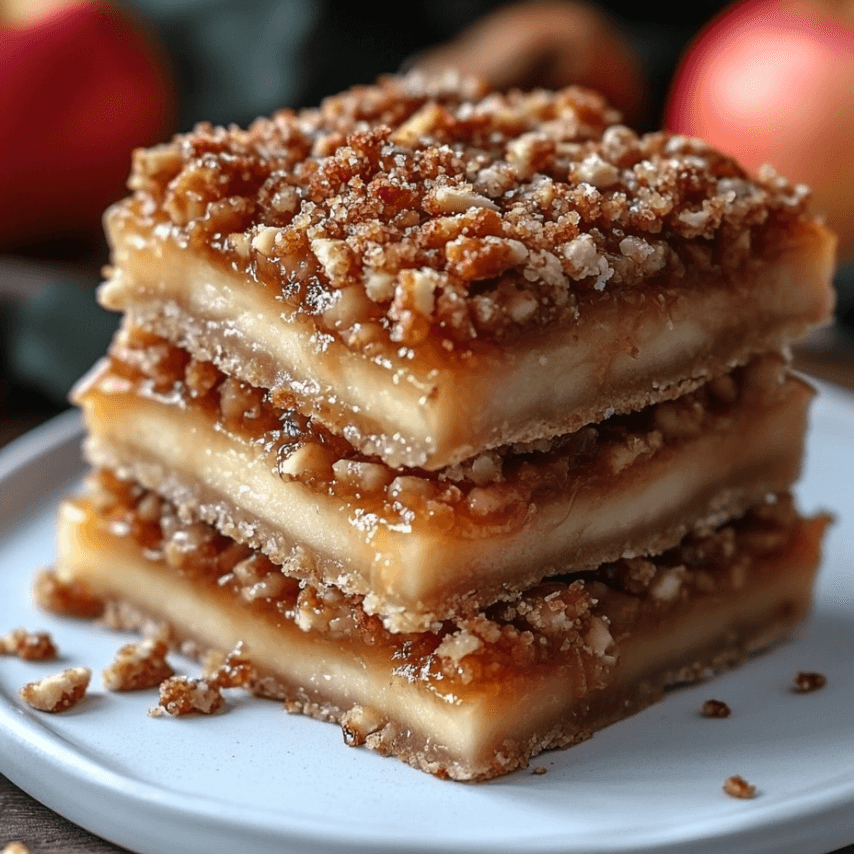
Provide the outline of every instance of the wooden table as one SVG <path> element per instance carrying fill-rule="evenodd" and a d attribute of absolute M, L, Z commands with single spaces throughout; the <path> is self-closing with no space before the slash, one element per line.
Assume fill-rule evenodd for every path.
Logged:
<path fill-rule="evenodd" d="M 0 774 L 0 852 L 5 843 L 12 840 L 21 840 L 36 854 L 121 854 L 125 851 L 77 827 L 31 798 Z M 826 380 L 854 389 L 854 345 L 843 336 L 831 332 L 818 336 L 796 352 L 796 364 L 801 370 Z M 0 435 L 10 439 L 15 429 L 11 426 L 17 418 L 17 424 L 30 426 L 35 417 L 26 413 L 0 413 Z M 841 850 L 836 854 L 854 854 L 854 844 Z M 2 757 L 0 757 L 0 771 L 2 771 Z"/>

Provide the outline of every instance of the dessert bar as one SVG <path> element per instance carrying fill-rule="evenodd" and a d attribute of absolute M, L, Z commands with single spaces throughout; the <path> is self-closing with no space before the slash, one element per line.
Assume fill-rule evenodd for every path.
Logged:
<path fill-rule="evenodd" d="M 153 617 L 160 637 L 191 643 L 184 648 L 225 652 L 242 643 L 241 653 L 256 669 L 252 685 L 259 693 L 285 700 L 287 709 L 342 724 L 346 741 L 393 755 L 429 773 L 460 780 L 485 779 L 514 770 L 543 749 L 578 743 L 598 729 L 661 698 L 665 687 L 702 678 L 780 639 L 803 619 L 809 606 L 825 519 L 798 519 L 787 495 L 761 505 L 740 521 L 705 534 L 688 536 L 679 546 L 655 558 L 620 560 L 579 576 L 561 576 L 466 619 L 446 622 L 435 632 L 394 634 L 364 612 L 359 598 L 285 577 L 265 558 L 197 523 L 183 524 L 174 508 L 150 492 L 102 475 L 90 499 L 66 502 L 60 517 L 60 581 L 81 583 L 110 603 L 113 625 L 136 629 Z"/>

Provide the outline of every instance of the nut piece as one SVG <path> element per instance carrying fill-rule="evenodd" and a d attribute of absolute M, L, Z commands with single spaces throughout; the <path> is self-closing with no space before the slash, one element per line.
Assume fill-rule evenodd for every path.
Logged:
<path fill-rule="evenodd" d="M 798 672 L 793 680 L 792 689 L 795 693 L 809 693 L 820 689 L 826 685 L 827 680 L 823 673 L 815 672 Z"/>
<path fill-rule="evenodd" d="M 91 669 L 83 667 L 67 668 L 60 673 L 25 685 L 19 692 L 19 696 L 34 709 L 51 713 L 64 711 L 70 708 L 80 701 L 84 695 L 91 679 Z"/>
<path fill-rule="evenodd" d="M 32 854 L 31 850 L 23 843 L 19 841 L 10 841 L 5 846 L 0 854 Z"/>
<path fill-rule="evenodd" d="M 161 640 L 147 639 L 139 643 L 124 645 L 119 649 L 113 662 L 102 671 L 102 679 L 105 689 L 112 691 L 129 691 L 155 687 L 174 674 L 172 667 L 164 660 L 169 647 Z"/>
<path fill-rule="evenodd" d="M 221 709 L 225 702 L 218 688 L 213 686 L 206 679 L 192 679 L 185 676 L 172 676 L 161 683 L 159 705 L 149 710 L 149 715 L 153 717 L 161 716 L 165 713 L 174 716 L 181 716 L 192 713 L 211 714 Z"/>
<path fill-rule="evenodd" d="M 250 691 L 252 685 L 258 680 L 258 675 L 247 655 L 245 645 L 240 641 L 233 650 L 223 657 L 219 654 L 214 653 L 206 658 L 204 678 L 210 686 L 217 689 L 232 688 L 243 688 Z"/>
<path fill-rule="evenodd" d="M 55 659 L 58 652 L 50 634 L 46 632 L 29 632 L 21 627 L 0 638 L 0 654 L 14 655 L 25 660 L 37 660 L 41 661 Z"/>
<path fill-rule="evenodd" d="M 703 703 L 701 713 L 703 717 L 710 718 L 725 718 L 730 716 L 731 712 L 730 708 L 725 702 L 713 699 L 709 699 Z"/>
<path fill-rule="evenodd" d="M 723 789 L 725 793 L 732 797 L 742 799 L 750 799 L 756 796 L 756 787 L 748 782 L 742 777 L 738 775 L 734 775 L 727 778 L 723 785 Z"/>
<path fill-rule="evenodd" d="M 381 730 L 384 722 L 382 717 L 375 711 L 360 705 L 356 705 L 342 715 L 341 722 L 343 738 L 346 745 L 352 747 L 364 745 L 369 736 Z"/>

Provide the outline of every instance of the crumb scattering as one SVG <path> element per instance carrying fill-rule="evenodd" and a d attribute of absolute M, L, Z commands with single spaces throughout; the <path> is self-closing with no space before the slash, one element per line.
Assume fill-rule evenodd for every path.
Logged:
<path fill-rule="evenodd" d="M 91 669 L 84 667 L 65 668 L 62 672 L 25 685 L 19 692 L 20 697 L 29 705 L 36 710 L 53 713 L 67 710 L 79 702 L 85 694 L 91 678 Z"/>
<path fill-rule="evenodd" d="M 724 718 L 729 717 L 731 713 L 731 709 L 725 702 L 713 699 L 704 701 L 701 712 L 703 717 L 710 718 Z"/>
<path fill-rule="evenodd" d="M 17 628 L 0 638 L 0 654 L 14 655 L 22 659 L 32 661 L 41 661 L 55 659 L 59 653 L 50 633 L 41 631 L 31 632 L 23 628 Z"/>
<path fill-rule="evenodd" d="M 532 769 L 531 774 L 536 776 L 540 776 L 544 775 L 548 773 L 547 768 L 539 766 Z"/>
<path fill-rule="evenodd" d="M 726 779 L 723 785 L 723 789 L 726 794 L 732 797 L 742 799 L 750 799 L 756 796 L 756 786 L 749 783 L 739 775 L 733 775 Z"/>
<path fill-rule="evenodd" d="M 165 658 L 168 651 L 167 644 L 161 640 L 147 639 L 138 643 L 125 645 L 119 649 L 113 662 L 102 671 L 102 679 L 105 689 L 112 691 L 129 691 L 155 687 L 173 675 L 174 671 Z"/>
<path fill-rule="evenodd" d="M 796 674 L 793 683 L 792 688 L 795 693 L 809 693 L 823 688 L 826 684 L 827 680 L 824 674 L 817 672 L 805 672 L 801 671 Z"/>
<path fill-rule="evenodd" d="M 225 701 L 218 687 L 212 685 L 205 679 L 194 679 L 184 676 L 172 676 L 161 683 L 159 705 L 149 710 L 149 715 L 153 717 L 161 716 L 165 713 L 175 717 L 195 713 L 212 714 L 224 707 Z"/>

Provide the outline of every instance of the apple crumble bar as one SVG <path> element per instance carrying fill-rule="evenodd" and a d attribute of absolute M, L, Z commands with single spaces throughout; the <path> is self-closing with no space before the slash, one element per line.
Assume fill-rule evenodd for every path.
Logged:
<path fill-rule="evenodd" d="M 669 685 L 698 680 L 785 636 L 806 614 L 826 519 L 802 520 L 785 494 L 765 502 L 734 522 L 689 536 L 660 556 L 617 560 L 592 572 L 554 577 L 506 601 L 423 632 L 392 633 L 364 610 L 362 597 L 344 595 L 338 588 L 284 576 L 266 557 L 198 522 L 182 522 L 176 507 L 159 500 L 159 514 L 150 513 L 148 490 L 105 476 L 95 499 L 75 499 L 65 504 L 60 521 L 59 578 L 83 582 L 106 600 L 122 602 L 126 628 L 133 628 L 149 616 L 165 622 L 175 640 L 191 641 L 196 649 L 225 651 L 241 643 L 253 667 L 244 684 L 262 694 L 284 700 L 288 709 L 341 723 L 347 742 L 391 754 L 433 774 L 461 780 L 489 778 L 521 766 L 543 749 L 577 743 L 599 728 L 657 700 Z M 192 698 L 202 691 L 201 711 L 211 711 L 220 700 L 215 679 L 193 682 L 193 691 L 175 691 L 174 679 L 165 684 L 165 710 L 182 715 L 193 709 Z"/>

